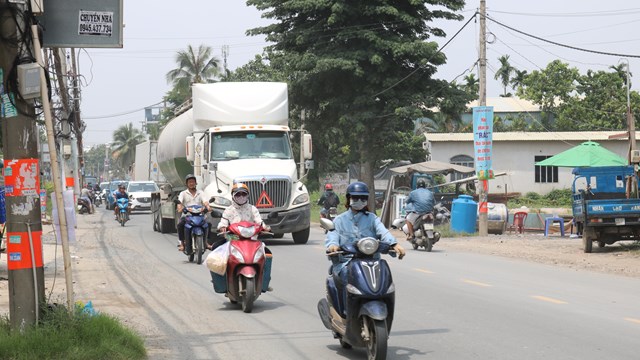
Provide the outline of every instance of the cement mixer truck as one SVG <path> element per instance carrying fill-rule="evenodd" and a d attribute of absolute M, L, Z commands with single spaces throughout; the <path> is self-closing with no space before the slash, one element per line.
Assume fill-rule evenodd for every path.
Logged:
<path fill-rule="evenodd" d="M 286 83 L 255 82 L 222 82 L 210 84 L 195 84 L 192 88 L 191 106 L 168 123 L 159 136 L 157 148 L 158 164 L 168 183 L 161 187 L 160 193 L 153 193 L 151 203 L 154 230 L 164 233 L 176 231 L 176 226 L 179 219 L 174 202 L 180 192 L 186 188 L 184 181 L 186 174 L 195 174 L 199 188 L 204 192 L 212 207 L 221 211 L 232 204 L 230 189 L 235 182 L 245 183 L 250 189 L 249 199 L 259 210 L 264 221 L 271 226 L 274 237 L 279 238 L 291 232 L 294 243 L 303 244 L 308 241 L 310 229 L 310 198 L 306 187 L 298 177 L 298 171 L 290 143 L 290 130 L 288 122 L 288 95 Z M 310 159 L 312 154 L 310 134 L 304 134 L 301 148 L 303 159 Z M 212 219 L 215 227 L 218 220 Z M 278 215 L 268 216 L 274 212 Z"/>

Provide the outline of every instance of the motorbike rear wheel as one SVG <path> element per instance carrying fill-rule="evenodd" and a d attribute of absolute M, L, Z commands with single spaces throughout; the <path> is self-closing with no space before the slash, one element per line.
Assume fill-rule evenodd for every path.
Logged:
<path fill-rule="evenodd" d="M 196 257 L 196 263 L 198 264 L 202 264 L 202 256 L 204 252 L 204 247 L 203 236 L 201 235 L 196 235 L 194 243 L 195 247 Z"/>
<path fill-rule="evenodd" d="M 366 322 L 369 333 L 369 340 L 367 343 L 367 360 L 385 360 L 387 355 L 387 347 L 388 333 L 385 321 L 381 320 L 375 320 L 367 316 L 362 320 Z"/>
<path fill-rule="evenodd" d="M 433 243 L 432 239 L 427 236 L 425 236 L 425 248 L 427 252 L 431 252 L 432 251 Z"/>
<path fill-rule="evenodd" d="M 244 292 L 245 293 L 241 294 L 242 308 L 243 312 L 248 313 L 252 312 L 255 295 L 255 278 L 243 277 L 244 281 Z"/>

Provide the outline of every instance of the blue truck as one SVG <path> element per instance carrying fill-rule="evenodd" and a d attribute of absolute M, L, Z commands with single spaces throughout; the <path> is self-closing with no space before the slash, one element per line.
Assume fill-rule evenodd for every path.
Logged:
<path fill-rule="evenodd" d="M 618 241 L 640 239 L 640 201 L 637 197 L 638 191 L 638 178 L 633 166 L 608 166 L 604 167 L 575 168 L 572 172 L 575 176 L 572 184 L 573 198 L 572 207 L 574 220 L 578 234 L 582 234 L 584 253 L 591 253 L 594 241 L 602 248 Z M 631 191 L 631 196 L 626 195 L 628 184 L 635 184 L 635 191 Z"/>

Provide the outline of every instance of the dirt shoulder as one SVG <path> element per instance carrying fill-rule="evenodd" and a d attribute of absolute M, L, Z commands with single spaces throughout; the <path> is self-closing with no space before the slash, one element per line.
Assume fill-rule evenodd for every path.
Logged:
<path fill-rule="evenodd" d="M 579 270 L 586 270 L 618 275 L 640 278 L 640 245 L 633 242 L 619 242 L 601 249 L 594 244 L 593 253 L 588 254 L 583 252 L 582 238 L 554 235 L 545 238 L 542 234 L 527 234 L 521 235 L 508 234 L 504 235 L 490 235 L 486 237 L 474 237 L 442 238 L 435 247 L 445 251 L 450 250 L 477 253 L 518 259 Z M 394 235 L 399 239 L 403 239 L 403 233 L 393 230 Z M 400 242 L 407 248 L 411 248 L 409 243 L 403 240 Z"/>

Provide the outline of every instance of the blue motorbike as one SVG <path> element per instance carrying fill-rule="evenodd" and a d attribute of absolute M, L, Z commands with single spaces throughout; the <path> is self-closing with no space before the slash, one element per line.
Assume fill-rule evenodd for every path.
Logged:
<path fill-rule="evenodd" d="M 129 205 L 129 199 L 127 198 L 118 198 L 116 201 L 116 205 L 118 209 L 118 215 L 117 219 L 120 224 L 124 227 L 125 223 L 129 220 L 129 213 L 128 209 Z"/>
<path fill-rule="evenodd" d="M 192 252 L 188 254 L 189 262 L 193 262 L 195 258 L 197 264 L 201 264 L 203 255 L 206 249 L 205 245 L 205 241 L 208 235 L 209 228 L 209 224 L 206 220 L 206 208 L 200 205 L 191 205 L 183 208 L 183 213 L 187 214 L 184 229 L 185 233 L 184 240 L 191 242 L 191 246 Z"/>
<path fill-rule="evenodd" d="M 318 304 L 318 310 L 322 321 L 325 327 L 330 330 L 343 348 L 348 349 L 354 346 L 367 348 L 368 359 L 386 360 L 387 350 L 387 342 L 394 315 L 395 289 L 390 269 L 386 261 L 380 258 L 380 254 L 389 254 L 395 258 L 395 252 L 386 244 L 369 237 L 361 239 L 354 244 L 342 246 L 338 252 L 327 254 L 332 261 L 337 261 L 339 256 L 348 256 L 352 258 L 347 265 L 347 283 L 340 285 L 342 280 L 332 274 L 331 267 L 326 282 L 326 298 L 321 299 Z"/>

